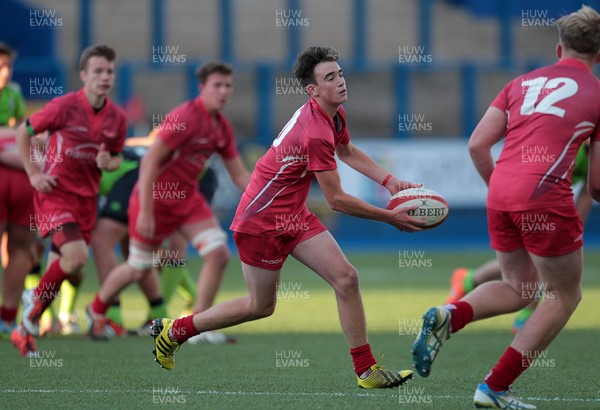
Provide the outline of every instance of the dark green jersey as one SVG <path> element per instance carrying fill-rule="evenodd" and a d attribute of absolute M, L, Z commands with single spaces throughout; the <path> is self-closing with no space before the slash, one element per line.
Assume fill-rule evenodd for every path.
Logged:
<path fill-rule="evenodd" d="M 575 166 L 573 171 L 572 180 L 572 184 L 575 184 L 581 181 L 587 181 L 589 162 L 589 147 L 584 142 L 580 148 L 575 159 Z"/>
<path fill-rule="evenodd" d="M 11 119 L 13 119 L 18 122 L 25 117 L 25 101 L 20 91 L 15 87 L 10 84 L 0 91 L 0 126 L 8 126 Z"/>

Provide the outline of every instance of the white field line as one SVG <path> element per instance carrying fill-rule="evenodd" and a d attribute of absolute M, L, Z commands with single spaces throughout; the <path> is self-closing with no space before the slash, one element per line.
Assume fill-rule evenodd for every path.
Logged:
<path fill-rule="evenodd" d="M 120 390 L 110 389 L 82 389 L 78 390 L 70 389 L 1 389 L 0 394 L 29 394 L 33 393 L 46 394 L 105 394 L 109 395 L 116 394 L 133 394 L 137 393 L 150 394 L 210 395 L 219 396 L 272 396 L 295 397 L 320 396 L 323 397 L 383 397 L 380 395 L 366 392 L 360 393 L 310 392 L 279 392 L 257 391 L 225 391 L 211 390 L 189 391 L 178 390 L 162 393 L 160 389 L 156 390 L 148 389 L 131 390 L 125 389 Z M 524 397 L 523 400 L 547 402 L 596 402 L 600 403 L 600 398 L 557 398 Z M 472 400 L 472 396 L 440 395 L 426 395 L 434 399 Z M 398 398 L 398 395 L 389 395 L 393 398 Z"/>

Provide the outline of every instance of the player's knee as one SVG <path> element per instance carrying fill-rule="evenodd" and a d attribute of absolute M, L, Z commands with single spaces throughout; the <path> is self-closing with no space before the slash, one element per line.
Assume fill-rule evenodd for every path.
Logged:
<path fill-rule="evenodd" d="M 73 274 L 78 272 L 84 267 L 87 262 L 88 257 L 87 252 L 74 252 L 74 253 L 61 256 L 61 262 L 60 264 L 65 273 L 69 274 Z"/>
<path fill-rule="evenodd" d="M 198 253 L 202 258 L 222 248 L 226 248 L 227 240 L 227 235 L 220 227 L 211 227 L 197 234 L 192 240 L 193 246 L 197 249 Z M 226 249 L 225 250 L 228 258 L 228 253 Z"/>
<path fill-rule="evenodd" d="M 341 292 L 343 293 L 357 290 L 359 287 L 359 279 L 358 272 L 356 268 L 350 264 L 346 264 L 339 268 L 336 274 L 335 279 L 333 286 L 336 292 Z"/>
<path fill-rule="evenodd" d="M 254 318 L 258 319 L 265 318 L 270 316 L 274 313 L 275 309 L 275 303 L 263 303 L 262 305 L 256 306 L 253 312 L 253 314 Z"/>
<path fill-rule="evenodd" d="M 259 300 L 261 301 L 254 300 L 250 300 L 249 307 L 249 320 L 255 320 L 268 317 L 274 313 L 276 304 L 276 298 L 269 300 Z"/>
<path fill-rule="evenodd" d="M 108 247 L 109 249 L 109 247 L 105 239 L 103 239 L 101 235 L 97 234 L 94 232 L 91 237 L 90 241 L 90 245 L 96 254 L 97 253 L 105 252 Z"/>
<path fill-rule="evenodd" d="M 563 309 L 571 312 L 574 312 L 578 305 L 582 299 L 582 295 L 581 288 L 579 287 L 576 289 L 574 289 L 569 292 L 561 292 L 557 291 L 555 295 L 566 295 L 561 299 L 564 299 L 563 303 L 564 307 Z"/>
<path fill-rule="evenodd" d="M 127 260 L 127 264 L 132 268 L 132 272 L 133 280 L 138 280 L 142 278 L 144 273 L 149 272 L 154 265 L 154 256 L 151 251 L 143 250 L 132 246 L 129 251 L 129 255 Z"/>
<path fill-rule="evenodd" d="M 230 258 L 230 254 L 228 249 L 224 246 L 220 246 L 207 254 L 203 257 L 205 261 L 211 261 L 214 265 L 225 266 L 228 262 Z"/>

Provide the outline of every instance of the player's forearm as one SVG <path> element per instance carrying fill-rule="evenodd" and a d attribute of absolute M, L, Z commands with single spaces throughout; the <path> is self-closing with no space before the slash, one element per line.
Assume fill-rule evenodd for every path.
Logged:
<path fill-rule="evenodd" d="M 480 154 L 472 155 L 472 160 L 475 167 L 481 177 L 487 186 L 488 185 L 493 171 L 495 166 L 493 159 L 491 154 L 485 155 L 486 154 L 478 155 Z"/>
<path fill-rule="evenodd" d="M 24 124 L 21 124 L 16 131 L 16 138 L 17 146 L 22 163 L 24 169 L 28 176 L 35 175 L 41 173 L 41 171 L 38 166 L 36 162 L 32 160 L 32 147 L 30 137 Z"/>
<path fill-rule="evenodd" d="M 391 217 L 391 211 L 374 206 L 351 195 L 344 193 L 340 193 L 331 198 L 328 199 L 328 203 L 332 210 L 360 218 L 388 222 Z"/>
<path fill-rule="evenodd" d="M 353 146 L 351 153 L 344 155 L 338 155 L 341 160 L 356 171 L 366 176 L 380 185 L 389 173 L 379 166 L 374 160 L 361 150 Z"/>
<path fill-rule="evenodd" d="M 153 185 L 158 172 L 158 167 L 153 163 L 149 157 L 144 157 L 140 163 L 139 179 L 140 211 L 152 213 L 153 211 Z"/>
<path fill-rule="evenodd" d="M 589 195 L 597 202 L 600 202 L 600 141 L 593 141 L 590 145 L 589 150 L 589 154 L 588 177 L 587 186 Z"/>
<path fill-rule="evenodd" d="M 248 171 L 244 170 L 239 172 L 234 176 L 233 176 L 232 180 L 237 187 L 242 191 L 244 191 L 249 183 L 251 179 L 251 175 Z"/>
<path fill-rule="evenodd" d="M 242 162 L 239 156 L 232 159 L 225 160 L 224 163 L 233 183 L 241 190 L 244 191 L 249 183 L 251 178 L 251 174 L 250 174 L 245 166 Z"/>
<path fill-rule="evenodd" d="M 469 151 L 473 164 L 487 186 L 495 166 L 494 160 L 491 154 L 491 147 L 482 144 L 478 144 L 472 140 L 471 140 L 468 147 Z"/>

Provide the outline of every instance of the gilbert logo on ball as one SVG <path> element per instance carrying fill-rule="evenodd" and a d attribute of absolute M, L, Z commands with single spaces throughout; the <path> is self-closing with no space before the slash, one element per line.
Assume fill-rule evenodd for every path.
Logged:
<path fill-rule="evenodd" d="M 424 188 L 410 188 L 399 192 L 392 196 L 388 202 L 386 207 L 389 211 L 400 206 L 405 207 L 412 207 L 417 206 L 418 208 L 412 211 L 408 212 L 409 215 L 424 222 L 423 229 L 429 229 L 437 226 L 443 223 L 447 217 L 449 212 L 448 203 L 441 195 L 434 191 Z"/>

